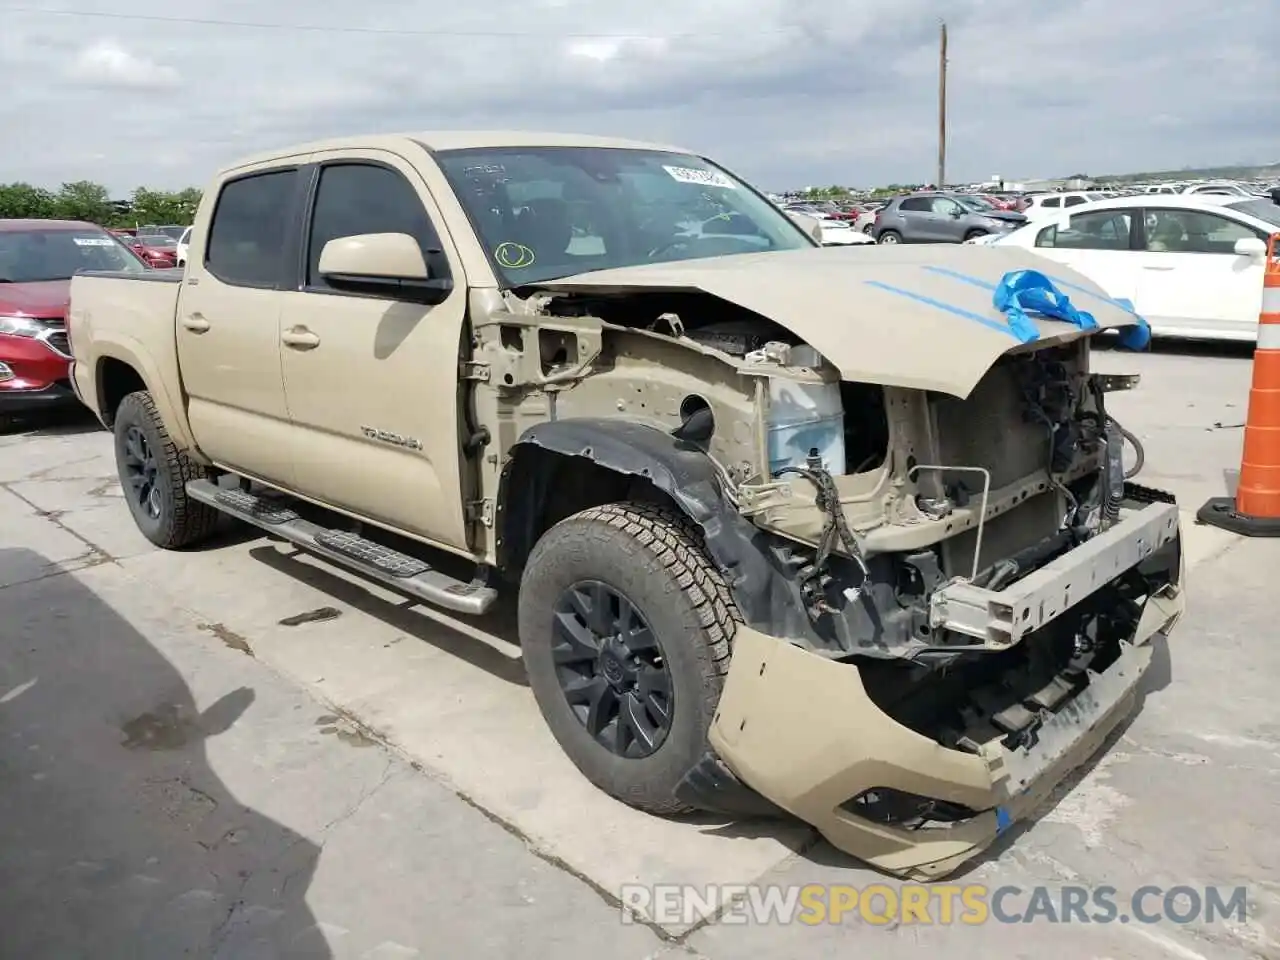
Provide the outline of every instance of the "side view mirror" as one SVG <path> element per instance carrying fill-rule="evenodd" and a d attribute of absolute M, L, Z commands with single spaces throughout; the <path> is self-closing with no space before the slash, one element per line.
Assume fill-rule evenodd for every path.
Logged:
<path fill-rule="evenodd" d="M 954 219 L 961 219 L 964 215 L 964 210 L 952 209 L 949 215 Z"/>
<path fill-rule="evenodd" d="M 1266 255 L 1267 246 L 1265 242 L 1255 237 L 1239 238 L 1234 245 L 1234 253 L 1239 256 L 1258 257 L 1262 257 Z"/>
<path fill-rule="evenodd" d="M 427 303 L 440 303 L 447 297 L 453 286 L 451 279 L 444 277 L 433 278 L 416 240 L 403 232 L 356 235 L 336 238 L 325 243 L 319 259 L 318 271 L 331 286 L 352 290 L 387 294 Z"/>
<path fill-rule="evenodd" d="M 823 240 L 821 221 L 815 218 L 802 213 L 792 211 L 788 211 L 787 215 L 811 237 L 816 243 L 821 244 Z"/>

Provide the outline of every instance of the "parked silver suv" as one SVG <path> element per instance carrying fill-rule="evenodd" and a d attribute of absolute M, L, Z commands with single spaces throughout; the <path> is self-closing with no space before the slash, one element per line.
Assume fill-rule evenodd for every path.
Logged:
<path fill-rule="evenodd" d="M 1027 219 L 1023 214 L 1010 211 L 1002 211 L 978 197 L 948 193 L 919 193 L 892 199 L 879 211 L 871 232 L 877 243 L 960 243 L 983 235 L 1007 232 L 1026 223 Z"/>

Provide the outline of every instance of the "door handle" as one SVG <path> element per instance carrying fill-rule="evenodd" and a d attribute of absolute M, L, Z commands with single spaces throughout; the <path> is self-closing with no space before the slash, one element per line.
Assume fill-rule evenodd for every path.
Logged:
<path fill-rule="evenodd" d="M 210 328 L 210 323 L 199 314 L 197 313 L 184 317 L 181 322 L 184 328 L 193 333 L 200 334 L 207 332 Z"/>
<path fill-rule="evenodd" d="M 293 327 L 283 333 L 281 339 L 284 344 L 295 349 L 308 350 L 317 347 L 320 343 L 320 338 L 315 334 L 304 327 Z"/>

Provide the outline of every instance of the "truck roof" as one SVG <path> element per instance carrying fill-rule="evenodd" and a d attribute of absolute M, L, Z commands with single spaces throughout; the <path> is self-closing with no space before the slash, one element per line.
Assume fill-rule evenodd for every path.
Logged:
<path fill-rule="evenodd" d="M 431 151 L 476 148 L 523 147 L 585 147 L 651 150 L 684 153 L 697 153 L 678 146 L 619 138 L 568 133 L 509 130 L 448 130 L 434 131 L 357 135 L 300 143 L 238 159 L 234 164 L 219 171 L 219 177 L 252 165 L 319 151 L 380 148 L 400 152 L 407 148 L 425 149 Z"/>

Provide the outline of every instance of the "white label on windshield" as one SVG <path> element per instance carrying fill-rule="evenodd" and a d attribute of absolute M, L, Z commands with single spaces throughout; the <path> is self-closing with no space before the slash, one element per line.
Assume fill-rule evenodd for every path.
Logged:
<path fill-rule="evenodd" d="M 717 171 L 664 165 L 663 169 L 674 179 L 680 182 L 698 185 L 732 189 L 737 189 L 736 184 L 721 172 Z"/>
<path fill-rule="evenodd" d="M 76 237 L 72 239 L 77 246 L 94 246 L 111 247 L 115 245 L 114 241 L 108 238 L 100 237 Z"/>

